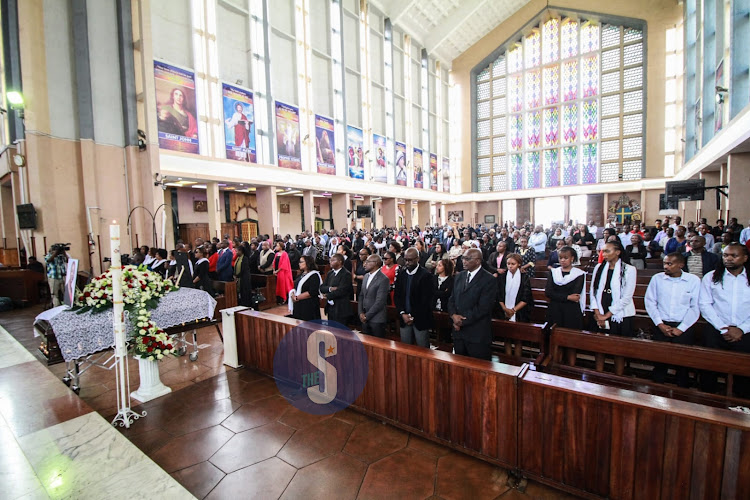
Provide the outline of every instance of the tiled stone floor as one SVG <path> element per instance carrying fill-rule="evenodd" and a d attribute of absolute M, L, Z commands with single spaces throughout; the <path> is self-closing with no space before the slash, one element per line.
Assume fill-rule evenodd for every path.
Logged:
<path fill-rule="evenodd" d="M 161 379 L 175 391 L 156 400 L 134 407 L 136 411 L 147 410 L 148 416 L 120 432 L 197 498 L 222 499 L 226 498 L 343 499 L 363 498 L 448 499 L 553 499 L 574 497 L 530 481 L 523 492 L 509 487 L 507 471 L 350 410 L 330 416 L 315 416 L 299 411 L 281 397 L 273 381 L 252 371 L 227 369 L 222 364 L 222 345 L 214 329 L 204 329 L 199 335 L 200 357 L 194 364 L 185 357 L 166 360 L 161 366 Z M 81 380 L 81 404 L 88 405 L 109 420 L 116 411 L 114 392 L 114 372 L 93 368 Z M 0 323 L 34 354 L 38 344 L 30 327 L 37 310 L 30 309 L 0 314 Z M 138 384 L 137 365 L 131 365 L 131 383 L 134 390 Z M 49 398 L 77 399 L 72 393 L 58 394 L 54 391 Z M 62 374 L 61 364 L 49 369 L 58 376 Z M 268 311 L 285 315 L 284 308 Z"/>

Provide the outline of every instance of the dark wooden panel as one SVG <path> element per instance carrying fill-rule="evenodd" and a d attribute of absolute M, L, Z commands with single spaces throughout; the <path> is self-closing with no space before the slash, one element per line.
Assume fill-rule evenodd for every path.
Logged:
<path fill-rule="evenodd" d="M 498 429 L 499 425 L 498 410 L 499 412 L 498 404 L 495 399 L 498 396 L 497 377 L 493 376 L 487 376 L 480 387 L 481 409 L 481 442 L 479 448 L 482 454 L 492 457 L 498 457 Z"/>
<path fill-rule="evenodd" d="M 610 497 L 618 499 L 629 500 L 634 498 L 635 486 L 634 482 L 635 466 L 637 415 L 637 408 L 617 405 L 613 407 L 612 416 L 612 439 L 610 465 Z"/>
<path fill-rule="evenodd" d="M 723 500 L 739 498 L 738 486 L 737 483 L 741 457 L 742 439 L 743 435 L 742 431 L 735 429 L 728 429 L 726 443 L 724 458 L 724 463 L 723 478 L 720 498 Z"/>
<path fill-rule="evenodd" d="M 543 425 L 544 405 L 545 407 L 544 389 L 536 385 L 526 384 L 519 389 L 521 401 L 520 415 L 519 452 L 519 462 L 525 470 L 542 476 L 544 459 Z M 562 475 L 551 478 L 558 481 L 562 481 Z"/>
<path fill-rule="evenodd" d="M 517 444 L 519 412 L 518 411 L 518 392 L 519 388 L 518 379 L 506 376 L 496 375 L 498 390 L 497 400 L 498 414 L 498 458 L 508 463 L 517 463 L 518 448 Z"/>
<path fill-rule="evenodd" d="M 544 447 L 547 451 L 546 456 L 543 462 L 543 468 L 544 476 L 558 480 L 562 480 L 563 476 L 563 463 L 564 465 L 563 453 L 565 449 L 565 393 L 559 391 L 545 390 L 543 399 L 544 409 L 543 422 L 541 427 L 543 432 L 543 438 L 540 442 L 540 447 Z"/>
<path fill-rule="evenodd" d="M 465 412 L 465 446 L 470 449 L 480 450 L 484 431 L 482 408 L 482 399 L 483 393 L 481 388 L 485 386 L 487 377 L 487 372 L 476 370 L 468 370 L 466 374 L 466 384 L 464 414 Z"/>
<path fill-rule="evenodd" d="M 638 415 L 636 447 L 635 475 L 638 495 L 642 498 L 658 498 L 661 490 L 662 473 L 661 466 L 664 454 L 665 414 L 649 410 L 640 410 Z"/>
<path fill-rule="evenodd" d="M 585 459 L 585 489 L 605 497 L 609 491 L 609 474 L 611 447 L 611 403 L 599 400 L 587 401 L 581 401 L 582 404 L 588 404 L 590 409 L 587 415 L 586 429 L 587 429 Z"/>
<path fill-rule="evenodd" d="M 690 499 L 705 499 L 720 498 L 726 435 L 726 427 L 700 422 L 695 424 L 695 435 L 693 451 L 691 487 Z"/>
<path fill-rule="evenodd" d="M 465 407 L 464 400 L 467 390 L 467 386 L 465 378 L 465 373 L 467 370 L 462 367 L 449 365 L 449 375 L 448 382 L 450 389 L 450 398 L 449 402 L 450 412 L 450 435 L 452 441 L 461 445 L 465 445 L 465 416 L 464 411 Z"/>
<path fill-rule="evenodd" d="M 563 455 L 563 482 L 585 490 L 586 478 L 586 438 L 588 431 L 587 426 L 588 414 L 591 408 L 580 396 L 569 392 L 565 397 L 566 411 L 564 429 L 565 429 Z"/>
<path fill-rule="evenodd" d="M 396 389 L 396 382 L 400 374 L 396 369 L 396 351 L 386 351 L 384 359 L 384 375 L 383 382 L 385 394 L 385 402 L 384 415 L 388 418 L 393 419 L 397 419 L 398 401 L 398 397 Z M 413 362 L 408 365 L 413 371 Z M 406 401 L 419 401 L 410 399 Z"/>
<path fill-rule="evenodd" d="M 673 416 L 668 416 L 665 425 L 665 449 L 662 472 L 663 478 L 661 493 L 661 500 L 667 500 L 671 499 L 678 500 L 688 498 L 690 489 L 690 481 L 691 471 L 684 459 L 692 455 L 695 421 Z"/>

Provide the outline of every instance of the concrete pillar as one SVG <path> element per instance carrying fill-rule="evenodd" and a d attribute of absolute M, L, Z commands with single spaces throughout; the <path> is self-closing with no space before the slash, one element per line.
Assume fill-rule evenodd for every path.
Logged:
<path fill-rule="evenodd" d="M 334 193 L 332 196 L 333 211 L 331 217 L 333 220 L 334 228 L 337 232 L 344 228 L 350 229 L 351 225 L 351 220 L 347 217 L 347 212 L 350 208 L 349 193 Z"/>
<path fill-rule="evenodd" d="M 435 208 L 436 217 L 435 220 L 435 225 L 442 225 L 444 220 L 444 207 L 442 203 L 436 203 Z"/>
<path fill-rule="evenodd" d="M 412 211 L 413 207 L 412 200 L 405 198 L 403 211 L 404 215 L 404 225 L 408 228 L 412 228 L 415 224 L 413 217 L 413 213 Z"/>
<path fill-rule="evenodd" d="M 361 220 L 361 225 L 364 230 L 368 230 L 372 229 L 372 218 L 365 218 Z M 365 205 L 372 207 L 372 197 L 370 196 L 364 196 L 363 198 L 362 204 Z"/>
<path fill-rule="evenodd" d="M 397 227 L 397 200 L 394 198 L 382 198 L 382 227 Z"/>
<path fill-rule="evenodd" d="M 641 223 L 644 224 L 648 221 L 646 221 L 647 207 L 647 193 L 645 189 L 642 189 L 640 192 L 641 218 L 642 217 Z M 587 220 L 586 223 L 588 222 Z"/>
<path fill-rule="evenodd" d="M 716 190 L 710 190 L 706 192 L 705 200 L 697 202 L 698 204 L 698 220 L 705 217 L 707 220 L 709 225 L 714 225 L 717 218 L 718 220 L 720 212 L 716 204 Z M 705 185 L 710 187 L 721 185 L 720 180 L 720 172 L 716 171 L 710 172 L 703 172 L 700 174 L 700 178 L 705 179 Z M 720 195 L 722 199 L 719 201 L 724 202 L 724 197 Z M 740 221 L 743 225 L 746 223 Z"/>
<path fill-rule="evenodd" d="M 303 192 L 302 203 L 303 207 L 305 230 L 313 232 L 315 225 L 315 211 L 313 191 L 307 190 Z"/>
<path fill-rule="evenodd" d="M 256 188 L 256 195 L 258 216 L 259 234 L 269 234 L 272 239 L 279 230 L 279 223 L 278 204 L 275 186 L 265 186 Z"/>
<path fill-rule="evenodd" d="M 497 208 L 496 210 L 497 214 L 496 219 L 496 223 L 502 226 L 504 224 L 503 213 L 503 201 L 498 199 L 497 204 Z"/>
<path fill-rule="evenodd" d="M 423 229 L 427 226 L 431 225 L 432 221 L 431 212 L 431 206 L 429 201 L 419 201 L 417 205 L 417 216 L 416 220 L 419 225 Z"/>
<path fill-rule="evenodd" d="M 476 225 L 478 223 L 477 216 L 478 209 L 478 205 L 476 201 L 472 201 L 470 207 L 471 207 L 469 217 L 465 217 L 465 220 L 469 220 L 470 221 L 472 225 Z"/>
<path fill-rule="evenodd" d="M 528 212 L 529 216 L 528 219 L 531 223 L 532 227 L 536 227 L 537 224 L 535 218 L 535 199 L 528 199 Z"/>
<path fill-rule="evenodd" d="M 608 210 L 609 208 L 609 201 L 610 197 L 609 193 L 604 193 L 603 196 L 603 209 L 602 207 L 604 221 L 603 219 L 603 221 L 602 226 L 606 226 L 607 222 L 608 224 L 609 214 Z"/>
<path fill-rule="evenodd" d="M 208 216 L 209 234 L 211 238 L 216 237 L 221 238 L 221 208 L 222 198 L 220 194 L 219 187 L 217 182 L 206 182 Z"/>
<path fill-rule="evenodd" d="M 728 202 L 727 198 L 722 196 L 720 206 L 718 218 L 724 219 L 725 223 L 728 222 Z M 720 168 L 719 185 L 727 185 L 728 181 L 728 163 L 723 163 Z"/>
<path fill-rule="evenodd" d="M 564 224 L 567 225 L 567 224 L 570 219 L 570 197 L 571 196 L 567 195 L 562 198 L 564 199 L 563 220 Z M 588 221 L 584 222 L 585 223 Z"/>
<path fill-rule="evenodd" d="M 750 153 L 741 153 L 729 155 L 728 166 L 727 184 L 729 185 L 728 192 L 729 196 L 726 222 L 728 223 L 730 218 L 736 217 L 740 224 L 746 225 L 750 216 L 750 197 L 747 195 L 748 191 L 747 187 L 750 183 Z"/>

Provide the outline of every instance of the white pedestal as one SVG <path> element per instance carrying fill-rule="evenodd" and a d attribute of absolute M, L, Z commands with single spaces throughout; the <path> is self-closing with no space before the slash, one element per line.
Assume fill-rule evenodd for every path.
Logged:
<path fill-rule="evenodd" d="M 221 310 L 222 315 L 222 327 L 224 350 L 224 364 L 233 368 L 239 367 L 238 358 L 235 322 L 235 313 L 250 308 L 243 306 L 237 306 L 235 307 Z"/>
<path fill-rule="evenodd" d="M 131 393 L 131 397 L 141 402 L 146 402 L 169 393 L 173 390 L 165 385 L 160 381 L 159 364 L 157 361 L 150 361 L 142 358 L 138 358 L 139 365 L 140 385 L 137 391 Z"/>

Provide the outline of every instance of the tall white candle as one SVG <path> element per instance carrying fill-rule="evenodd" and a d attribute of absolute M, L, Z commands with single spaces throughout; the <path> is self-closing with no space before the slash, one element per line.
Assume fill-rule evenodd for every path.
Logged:
<path fill-rule="evenodd" d="M 123 318 L 124 304 L 122 290 L 122 269 L 120 251 L 120 226 L 114 221 L 110 228 L 111 267 L 110 267 L 112 282 L 113 322 L 115 341 L 115 354 L 119 356 L 125 356 L 126 352 Z"/>

